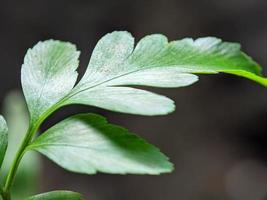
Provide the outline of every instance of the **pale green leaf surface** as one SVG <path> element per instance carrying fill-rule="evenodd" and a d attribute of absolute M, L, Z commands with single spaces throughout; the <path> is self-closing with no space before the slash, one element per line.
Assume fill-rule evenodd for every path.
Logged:
<path fill-rule="evenodd" d="M 76 71 L 79 61 L 78 63 L 79 52 L 77 51 L 75 46 L 70 43 L 51 40 L 47 40 L 49 41 L 40 42 L 31 49 L 29 49 L 24 59 L 24 63 L 22 66 L 22 73 L 21 77 L 22 85 L 24 93 L 29 109 L 31 116 L 31 120 L 35 121 L 43 114 L 52 106 L 58 102 L 63 97 L 68 94 L 73 87 L 76 81 L 78 75 Z"/>
<path fill-rule="evenodd" d="M 195 75 L 187 73 L 184 73 L 179 69 L 175 67 L 166 67 L 162 68 L 154 68 L 137 71 L 126 76 L 122 76 L 110 81 L 110 83 L 108 84 L 115 85 L 127 85 L 134 85 L 149 86 L 167 88 L 171 88 L 187 86 L 194 83 L 194 82 L 198 81 L 198 77 Z"/>
<path fill-rule="evenodd" d="M 139 89 L 132 88 L 126 87 L 98 87 L 100 88 L 90 90 L 90 93 L 84 92 L 79 93 L 71 98 L 65 101 L 64 104 L 69 104 L 73 103 L 82 104 L 90 104 L 88 105 L 104 108 L 110 110 L 121 112 L 125 112 L 133 114 L 137 114 L 154 115 L 155 113 L 163 115 L 172 112 L 175 108 L 174 102 L 170 99 L 164 96 L 159 95 Z"/>
<path fill-rule="evenodd" d="M 0 114 L 0 169 L 2 165 L 2 161 L 3 162 L 5 156 L 8 143 L 8 129 L 5 119 Z"/>
<path fill-rule="evenodd" d="M 51 191 L 53 192 L 49 192 L 41 194 L 40 194 L 30 197 L 24 200 L 83 200 L 83 198 L 81 194 L 75 192 L 67 191 Z"/>
<path fill-rule="evenodd" d="M 29 118 L 26 103 L 21 93 L 16 91 L 11 91 L 5 98 L 3 106 L 4 108 L 3 112 L 7 122 L 10 125 L 9 130 L 8 139 L 9 137 L 9 143 L 3 165 L 0 177 L 3 181 L 10 168 L 13 161 L 15 155 L 19 148 L 24 136 L 27 131 L 29 123 Z M 38 180 L 38 175 L 40 171 L 40 162 L 39 155 L 35 152 L 29 152 L 23 157 L 16 175 L 15 181 L 12 188 L 12 199 L 16 200 L 20 200 L 24 198 L 37 192 L 37 187 L 36 180 Z"/>
<path fill-rule="evenodd" d="M 121 87 L 117 90 L 117 86 L 135 85 L 161 87 L 177 87 L 186 86 L 192 84 L 198 80 L 196 74 L 212 74 L 222 72 L 245 77 L 267 86 L 267 79 L 260 76 L 260 66 L 247 56 L 240 50 L 240 45 L 235 43 L 223 42 L 220 39 L 211 37 L 201 38 L 194 40 L 188 38 L 180 40 L 169 42 L 165 36 L 158 34 L 147 36 L 140 40 L 134 49 L 134 38 L 127 32 L 122 31 L 110 33 L 106 35 L 99 41 L 94 50 L 86 72 L 82 79 L 78 84 L 64 100 L 63 104 L 69 104 L 76 103 L 91 105 L 115 111 L 137 114 L 148 115 L 159 115 L 168 113 L 173 111 L 173 102 L 169 100 L 167 104 L 166 98 L 162 106 L 157 95 L 149 95 L 145 92 L 141 93 L 138 89 L 138 94 L 139 98 L 136 98 L 136 93 L 131 91 L 136 91 L 127 86 L 120 94 Z M 148 104 L 140 102 L 137 100 L 142 100 L 151 104 L 152 108 L 147 109 Z"/>
<path fill-rule="evenodd" d="M 35 140 L 28 148 L 28 150 L 36 150 L 42 153 L 62 167 L 68 170 L 79 173 L 94 174 L 98 171 L 107 173 L 124 174 L 128 173 L 137 174 L 157 174 L 169 172 L 173 171 L 173 165 L 169 162 L 167 157 L 160 152 L 157 148 L 149 144 L 142 139 L 131 133 L 127 130 L 118 126 L 110 124 L 101 116 L 93 114 L 81 114 L 69 118 L 57 124 L 53 127 L 49 129 Z"/>

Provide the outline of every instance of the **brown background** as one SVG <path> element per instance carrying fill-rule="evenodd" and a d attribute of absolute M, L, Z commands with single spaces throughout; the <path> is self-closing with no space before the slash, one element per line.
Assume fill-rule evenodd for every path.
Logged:
<path fill-rule="evenodd" d="M 267 89 L 248 80 L 227 75 L 201 76 L 200 82 L 187 88 L 177 89 L 153 89 L 176 100 L 177 111 L 170 115 L 161 117 L 143 117 L 109 112 L 99 109 L 80 106 L 71 106 L 54 114 L 43 128 L 73 113 L 91 111 L 105 115 L 110 121 L 124 126 L 137 133 L 162 149 L 176 165 L 176 170 L 173 174 L 158 176 L 121 176 L 101 174 L 92 176 L 77 175 L 65 171 L 46 159 L 43 160 L 44 165 L 40 183 L 40 192 L 55 189 L 72 189 L 83 193 L 88 200 L 171 200 L 175 199 L 184 200 L 264 200 L 267 196 L 267 138 L 266 134 L 267 122 Z M 156 0 L 152 1 L 146 0 L 91 1 L 87 0 L 27 0 L 23 1 L 7 0 L 0 0 L 0 62 L 1 66 L 0 75 L 0 100 L 4 98 L 5 94 L 12 89 L 20 87 L 20 69 L 26 49 L 34 45 L 37 41 L 51 38 L 70 41 L 76 44 L 82 52 L 81 58 L 80 73 L 84 71 L 93 48 L 99 38 L 106 33 L 115 30 L 128 30 L 138 39 L 148 34 L 155 33 L 163 33 L 173 40 L 185 37 L 216 36 L 228 41 L 236 41 L 242 43 L 243 49 L 263 66 L 267 66 L 267 11 L 267 0 Z"/>

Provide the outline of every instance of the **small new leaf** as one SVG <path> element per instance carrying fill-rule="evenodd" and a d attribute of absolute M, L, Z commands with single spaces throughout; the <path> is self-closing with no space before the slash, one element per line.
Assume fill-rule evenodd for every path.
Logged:
<path fill-rule="evenodd" d="M 94 174 L 98 171 L 100 172 L 122 174 L 130 173 L 137 174 L 157 174 L 169 172 L 173 171 L 173 166 L 163 154 L 156 148 L 142 139 L 131 133 L 127 130 L 121 127 L 114 125 L 108 123 L 105 118 L 95 114 L 81 114 L 69 118 L 59 123 L 48 130 L 33 142 L 28 148 L 28 150 L 36 150 L 45 155 L 59 165 L 68 170 L 79 173 Z"/>
<path fill-rule="evenodd" d="M 75 46 L 70 43 L 50 40 L 44 42 L 40 42 L 31 49 L 29 49 L 24 59 L 24 63 L 22 66 L 22 71 L 21 78 L 23 90 L 29 109 L 31 116 L 31 121 L 34 122 L 40 118 L 45 112 L 55 104 L 62 98 L 68 94 L 73 87 L 76 81 L 78 73 L 76 71 L 79 61 L 78 63 L 79 52 L 77 51 Z"/>
<path fill-rule="evenodd" d="M 5 155 L 8 143 L 8 128 L 5 120 L 0 114 L 0 168 L 1 168 L 3 160 L 4 160 Z"/>
<path fill-rule="evenodd" d="M 26 199 L 24 200 L 83 200 L 83 198 L 81 194 L 75 192 L 67 191 L 53 191 L 51 192 L 45 193 L 33 196 Z"/>

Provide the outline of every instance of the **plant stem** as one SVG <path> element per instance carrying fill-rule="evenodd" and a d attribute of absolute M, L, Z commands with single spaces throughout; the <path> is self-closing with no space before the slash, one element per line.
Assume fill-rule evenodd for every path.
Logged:
<path fill-rule="evenodd" d="M 9 200 L 10 198 L 11 197 L 7 195 L 9 194 L 4 193 L 3 189 L 1 188 L 0 187 L 0 192 L 2 199 L 4 199 L 5 200 L 5 199 Z"/>
<path fill-rule="evenodd" d="M 13 183 L 15 176 L 16 173 L 19 166 L 19 164 L 25 152 L 25 150 L 31 141 L 34 135 L 37 131 L 40 123 L 37 123 L 38 125 L 34 127 L 29 127 L 29 128 L 19 149 L 16 154 L 15 158 L 8 173 L 3 190 L 2 196 L 3 198 L 3 200 L 9 200 L 11 199 L 10 194 L 10 189 Z"/>
<path fill-rule="evenodd" d="M 14 160 L 8 173 L 3 190 L 1 190 L 1 195 L 3 199 L 4 200 L 11 200 L 10 189 L 14 181 L 15 176 L 21 160 L 26 151 L 27 146 L 31 143 L 34 136 L 37 132 L 39 128 L 45 119 L 49 116 L 55 111 L 61 107 L 61 103 L 65 100 L 63 99 L 54 105 L 49 109 L 34 123 L 31 122 L 29 126 L 29 128 L 18 151 L 17 152 Z"/>
<path fill-rule="evenodd" d="M 3 191 L 2 191 L 1 195 L 3 199 L 4 200 L 10 200 L 11 199 L 10 194 L 11 193 L 7 193 Z"/>

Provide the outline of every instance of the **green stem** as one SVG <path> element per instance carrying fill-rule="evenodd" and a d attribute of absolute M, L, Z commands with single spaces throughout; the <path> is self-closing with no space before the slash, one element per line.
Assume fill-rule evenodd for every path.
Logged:
<path fill-rule="evenodd" d="M 10 196 L 8 194 L 4 193 L 3 189 L 1 187 L 0 189 L 1 197 L 5 200 L 10 200 Z"/>
<path fill-rule="evenodd" d="M 15 158 L 8 173 L 4 187 L 3 192 L 3 196 L 4 200 L 9 200 L 10 198 L 10 189 L 14 180 L 16 172 L 18 168 L 20 162 L 25 152 L 26 147 L 28 146 L 39 127 L 39 125 L 36 126 L 32 128 L 30 127 L 27 132 L 21 145 L 19 149 L 16 154 Z"/>
<path fill-rule="evenodd" d="M 11 198 L 10 194 L 5 192 L 2 190 L 1 191 L 1 195 L 3 200 L 10 200 Z"/>
<path fill-rule="evenodd" d="M 23 157 L 26 151 L 27 147 L 32 141 L 33 138 L 37 132 L 39 128 L 45 119 L 50 115 L 56 110 L 60 108 L 61 104 L 61 101 L 58 102 L 58 103 L 51 107 L 48 111 L 44 113 L 42 117 L 40 117 L 38 121 L 35 123 L 31 123 L 22 143 L 19 149 L 16 154 L 15 158 L 8 173 L 3 190 L 2 190 L 1 194 L 3 198 L 3 200 L 11 200 L 10 190 L 12 185 L 14 181 L 15 176 L 21 160 Z"/>

